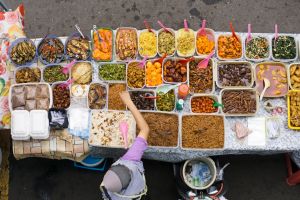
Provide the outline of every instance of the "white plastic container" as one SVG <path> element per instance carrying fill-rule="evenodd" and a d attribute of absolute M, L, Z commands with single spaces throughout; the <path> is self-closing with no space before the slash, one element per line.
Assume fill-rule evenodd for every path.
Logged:
<path fill-rule="evenodd" d="M 210 61 L 212 64 L 212 86 L 211 91 L 207 92 L 200 93 L 190 92 L 192 94 L 213 94 L 215 91 L 215 66 L 216 64 L 213 58 L 211 58 Z M 188 62 L 187 65 L 187 69 L 188 73 L 187 80 L 189 88 L 190 88 L 190 62 Z M 201 60 L 205 58 L 206 57 L 195 56 L 195 60 L 201 59 Z"/>
<path fill-rule="evenodd" d="M 49 136 L 49 127 L 48 112 L 44 110 L 32 110 L 30 113 L 30 136 L 34 139 L 47 139 Z"/>
<path fill-rule="evenodd" d="M 194 42 L 193 40 L 194 45 L 193 43 L 194 48 L 192 52 L 189 54 L 185 54 L 187 55 L 182 54 L 178 49 L 178 43 L 177 41 L 179 36 L 179 32 L 180 30 L 184 30 L 185 32 L 184 28 L 177 30 L 176 33 L 175 37 L 176 43 L 175 41 L 176 47 L 176 51 L 178 56 L 181 57 L 190 57 L 194 55 L 195 54 L 196 46 L 196 41 L 195 32 L 191 29 L 188 30 L 192 32 L 193 32 L 194 36 Z"/>
<path fill-rule="evenodd" d="M 209 28 L 206 28 L 204 29 L 206 33 L 208 38 L 212 40 L 214 43 L 214 47 L 212 51 L 216 49 L 216 39 L 214 30 L 213 30 Z M 196 52 L 198 56 L 206 56 L 209 54 L 202 54 L 198 52 L 197 43 L 198 33 L 200 32 L 201 28 L 196 32 L 196 42 L 195 40 L 196 46 Z"/>
<path fill-rule="evenodd" d="M 282 62 L 290 62 L 294 61 L 298 59 L 298 53 L 299 49 L 298 48 L 298 44 L 297 40 L 295 36 L 295 34 L 288 34 L 284 33 L 282 34 L 278 34 L 278 37 L 283 36 L 288 36 L 293 37 L 295 42 L 296 48 L 296 54 L 294 58 L 290 59 L 278 59 L 274 58 L 273 53 L 273 46 L 272 41 L 274 37 L 274 34 L 273 37 L 271 39 L 271 46 L 272 44 L 271 52 L 271 56 L 272 60 Z"/>
<path fill-rule="evenodd" d="M 102 82 L 92 82 L 89 86 L 88 93 L 86 97 L 87 99 L 87 107 L 92 110 L 94 109 L 90 108 L 89 101 L 89 94 L 90 86 L 94 84 L 96 85 L 100 85 L 102 87 L 106 89 L 106 96 L 105 101 L 106 99 L 105 106 L 101 109 L 99 110 L 101 110 L 107 109 L 108 107 L 108 93 L 109 87 L 108 89 L 108 84 L 106 84 Z"/>
<path fill-rule="evenodd" d="M 156 63 L 154 62 L 160 60 L 158 59 L 150 59 L 152 60 L 147 60 L 145 66 L 145 86 L 148 88 L 156 88 L 162 85 L 162 84 L 155 86 L 151 86 L 147 85 L 147 63 L 150 62 L 153 64 L 154 63 Z M 162 69 L 161 78 L 163 82 L 163 67 L 161 64 L 161 71 Z"/>
<path fill-rule="evenodd" d="M 30 122 L 29 124 L 30 115 L 28 111 L 26 110 L 13 110 L 11 114 L 11 135 L 13 140 L 26 140 L 30 139 L 29 130 L 30 132 Z"/>
<path fill-rule="evenodd" d="M 141 61 L 137 60 L 132 60 L 134 61 L 130 61 L 126 67 L 126 84 L 128 88 L 133 90 L 136 89 L 143 89 L 145 87 L 146 83 L 146 72 L 145 68 L 146 62 L 145 65 L 143 66 L 144 76 L 144 85 L 140 88 L 134 88 L 129 86 L 128 83 L 128 67 L 129 67 L 131 63 L 138 63 Z"/>
<path fill-rule="evenodd" d="M 17 86 L 21 86 L 36 85 L 36 86 L 41 85 L 45 85 L 47 86 L 49 90 L 48 89 L 49 93 L 49 108 L 51 108 L 52 107 L 53 99 L 51 87 L 48 83 L 23 83 L 19 84 L 14 84 L 10 87 L 9 92 L 9 107 L 10 111 L 13 111 L 12 102 L 12 94 L 13 88 Z"/>
<path fill-rule="evenodd" d="M 238 88 L 252 88 L 252 87 L 254 83 L 254 74 L 255 72 L 253 67 L 251 63 L 247 61 L 221 61 L 216 64 L 215 71 L 214 76 L 215 74 L 216 85 L 220 88 L 229 88 L 233 89 Z M 222 65 L 229 65 L 227 64 L 238 65 L 248 65 L 248 66 L 251 71 L 251 79 L 250 83 L 246 86 L 223 86 L 219 81 L 219 66 Z"/>
<path fill-rule="evenodd" d="M 229 32 L 225 33 L 220 33 L 216 39 L 215 46 L 215 47 L 217 51 L 217 58 L 220 60 L 241 60 L 243 58 L 244 46 L 241 34 L 240 33 L 236 33 L 237 37 L 238 37 L 242 47 L 242 52 L 240 57 L 236 58 L 223 58 L 219 56 L 218 43 L 219 37 L 222 36 L 232 36 L 232 33 L 228 33 Z"/>
<path fill-rule="evenodd" d="M 242 88 L 238 89 L 222 89 L 220 92 L 220 103 L 224 105 L 222 100 L 223 94 L 226 91 L 251 91 L 255 94 L 256 102 L 256 111 L 253 113 L 233 113 L 235 114 L 224 113 L 223 110 L 225 108 L 221 108 L 221 113 L 225 115 L 223 116 L 237 116 L 239 117 L 244 116 L 248 117 L 249 116 L 256 116 L 257 113 L 259 109 L 259 97 L 258 93 L 256 89 L 248 88 Z"/>
<path fill-rule="evenodd" d="M 110 82 L 114 83 L 116 81 L 125 81 L 126 79 L 126 75 L 127 63 L 123 61 L 112 61 L 114 62 L 101 63 L 96 67 L 97 75 L 96 81 L 97 80 L 110 83 Z M 99 69 L 103 67 L 103 65 L 107 65 L 108 64 L 121 64 L 125 65 L 125 73 L 124 80 L 104 80 L 103 77 L 101 77 L 99 73 Z M 95 71 L 95 68 L 94 69 Z"/>
<path fill-rule="evenodd" d="M 152 59 L 150 58 L 155 58 L 157 54 L 158 48 L 157 50 L 158 44 L 158 35 L 156 30 L 152 29 L 151 29 L 155 35 L 156 39 L 156 45 L 155 43 L 156 53 L 153 55 L 148 55 L 147 54 L 148 58 Z M 150 30 L 146 29 L 142 29 L 144 30 L 140 30 L 138 34 L 138 50 L 139 54 L 141 57 L 145 57 L 146 55 L 142 55 L 140 51 L 140 37 L 141 33 L 148 31 L 147 32 Z"/>
<path fill-rule="evenodd" d="M 186 76 L 186 81 L 182 82 L 169 82 L 164 79 L 164 67 L 165 63 L 169 60 L 176 61 L 185 60 L 184 58 L 172 57 L 170 58 L 168 58 L 164 59 L 163 63 L 162 64 L 162 75 L 163 83 L 170 84 L 186 83 L 188 79 L 189 70 L 188 63 L 186 63 L 186 70 L 187 70 L 186 74 L 187 78 Z"/>
<path fill-rule="evenodd" d="M 166 56 L 168 57 L 173 57 L 175 55 L 176 51 L 176 46 L 177 48 L 176 43 L 176 35 L 174 30 L 170 28 L 167 29 L 173 34 L 175 42 L 175 48 L 174 46 L 175 49 L 173 53 L 174 54 L 168 55 Z M 157 51 L 159 56 L 162 57 L 163 57 L 163 53 L 162 55 L 159 51 L 158 44 L 157 47 Z M 157 33 L 158 37 L 160 33 L 166 30 L 162 29 L 159 29 L 161 30 L 158 30 L 158 35 Z"/>
<path fill-rule="evenodd" d="M 193 112 L 192 109 L 192 100 L 193 98 L 202 97 L 209 97 L 213 99 L 215 101 L 219 103 L 219 99 L 217 95 L 209 94 L 199 94 L 191 96 L 190 101 L 190 106 L 189 104 L 190 110 L 190 112 L 193 113 L 197 113 L 199 112 Z M 198 113 L 200 114 L 215 114 L 219 113 L 220 109 L 220 107 L 217 107 L 217 111 L 215 112 L 209 113 Z"/>
<path fill-rule="evenodd" d="M 118 31 L 123 30 L 132 30 L 136 32 L 136 38 L 137 36 L 136 40 L 137 48 L 135 54 L 135 56 L 131 59 L 136 59 L 138 55 L 138 36 L 137 29 L 132 27 L 120 27 L 116 29 L 114 39 L 115 37 L 115 42 L 114 40 L 115 44 L 113 45 L 114 47 L 114 57 L 116 61 L 127 61 L 132 60 L 128 58 L 123 60 L 121 59 L 120 58 L 117 54 L 116 51 L 117 41 L 117 37 Z"/>
<path fill-rule="evenodd" d="M 250 40 L 260 37 L 267 39 L 268 41 L 269 49 L 268 47 L 269 55 L 267 57 L 258 59 L 250 58 L 248 58 L 246 54 L 246 50 L 247 44 L 246 45 L 247 37 L 247 33 L 246 36 L 245 36 L 243 41 L 244 43 L 244 55 L 245 59 L 250 61 L 257 62 L 261 62 L 266 60 L 270 60 L 271 59 L 272 49 L 271 39 L 269 35 L 270 34 L 256 33 L 251 33 L 251 35 L 252 39 Z"/>

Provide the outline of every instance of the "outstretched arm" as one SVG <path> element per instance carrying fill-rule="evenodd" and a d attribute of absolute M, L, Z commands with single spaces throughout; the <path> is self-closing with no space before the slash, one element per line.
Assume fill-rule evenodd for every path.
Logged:
<path fill-rule="evenodd" d="M 142 137 L 143 138 L 147 141 L 147 140 L 149 133 L 149 127 L 147 123 L 144 119 L 140 112 L 136 107 L 132 101 L 131 99 L 128 91 L 122 91 L 124 92 L 120 93 L 120 96 L 124 104 L 126 105 L 133 115 L 136 121 L 138 128 L 139 126 L 140 131 L 138 135 L 138 137 Z"/>

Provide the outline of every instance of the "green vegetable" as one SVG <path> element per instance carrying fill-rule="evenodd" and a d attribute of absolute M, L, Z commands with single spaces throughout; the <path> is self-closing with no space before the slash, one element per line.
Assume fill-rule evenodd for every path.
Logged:
<path fill-rule="evenodd" d="M 258 59 L 267 58 L 269 55 L 269 46 L 268 41 L 266 38 L 262 37 L 256 37 L 252 39 L 247 43 L 246 44 L 246 56 L 251 59 Z"/>
<path fill-rule="evenodd" d="M 115 81 L 121 80 L 125 80 L 126 74 L 126 65 L 124 64 L 105 64 L 101 66 L 99 66 L 99 75 L 100 79 L 105 80 L 117 80 Z"/>
<path fill-rule="evenodd" d="M 52 66 L 46 67 L 43 74 L 44 80 L 45 81 L 49 83 L 51 83 L 59 81 L 65 81 L 69 78 L 69 74 L 64 74 L 62 71 L 63 67 L 59 65 L 56 65 Z"/>
<path fill-rule="evenodd" d="M 168 93 L 164 94 L 162 92 L 158 92 L 157 94 L 158 98 L 156 101 L 156 104 L 157 110 L 164 111 L 173 111 L 175 106 L 175 97 L 174 90 L 170 90 Z"/>
<path fill-rule="evenodd" d="M 295 40 L 293 37 L 289 36 L 279 36 L 276 40 L 275 42 L 273 37 L 272 42 L 272 49 L 273 57 L 277 59 L 292 59 L 296 57 L 296 45 Z"/>

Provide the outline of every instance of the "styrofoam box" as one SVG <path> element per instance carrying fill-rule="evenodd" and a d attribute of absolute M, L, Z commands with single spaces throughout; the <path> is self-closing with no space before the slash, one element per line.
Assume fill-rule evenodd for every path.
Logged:
<path fill-rule="evenodd" d="M 49 125 L 48 116 L 48 112 L 44 110 L 32 110 L 30 113 L 30 136 L 34 139 L 47 139 L 49 136 Z"/>
<path fill-rule="evenodd" d="M 26 110 L 14 110 L 13 112 L 12 110 L 11 125 L 11 133 L 12 139 L 17 140 L 27 140 L 30 138 L 29 131 L 29 125 L 28 120 L 30 115 L 28 111 Z"/>

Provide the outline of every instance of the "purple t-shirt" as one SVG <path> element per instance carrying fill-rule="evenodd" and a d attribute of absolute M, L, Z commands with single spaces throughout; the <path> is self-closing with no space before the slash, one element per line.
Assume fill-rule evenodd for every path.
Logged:
<path fill-rule="evenodd" d="M 145 150 L 146 150 L 148 146 L 147 141 L 143 138 L 138 136 L 135 140 L 134 142 L 127 152 L 123 155 L 122 159 L 126 160 L 135 161 L 140 161 L 142 157 Z"/>

